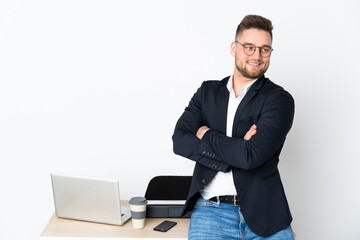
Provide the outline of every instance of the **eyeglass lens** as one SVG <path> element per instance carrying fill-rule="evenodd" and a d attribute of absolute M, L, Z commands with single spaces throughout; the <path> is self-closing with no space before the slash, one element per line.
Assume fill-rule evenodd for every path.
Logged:
<path fill-rule="evenodd" d="M 259 48 L 261 56 L 266 57 L 268 57 L 271 53 L 272 49 L 269 47 L 257 47 L 251 44 L 245 44 L 244 46 L 243 44 L 243 49 L 245 54 L 250 56 L 254 54 L 256 50 L 256 48 Z"/>

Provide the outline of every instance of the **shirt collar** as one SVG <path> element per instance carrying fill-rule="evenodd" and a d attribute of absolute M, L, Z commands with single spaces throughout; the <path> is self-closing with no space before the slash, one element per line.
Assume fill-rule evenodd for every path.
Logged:
<path fill-rule="evenodd" d="M 230 93 L 231 94 L 235 95 L 233 88 L 233 75 L 230 75 L 230 77 L 227 83 L 227 88 Z M 245 86 L 241 89 L 241 95 L 239 96 L 244 96 L 250 88 L 258 79 L 256 79 L 256 80 L 249 84 Z"/>

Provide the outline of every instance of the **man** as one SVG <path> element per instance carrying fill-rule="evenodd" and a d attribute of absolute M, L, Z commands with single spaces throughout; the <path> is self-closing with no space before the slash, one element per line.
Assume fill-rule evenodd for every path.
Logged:
<path fill-rule="evenodd" d="M 174 152 L 196 162 L 191 185 L 183 213 L 193 210 L 189 229 L 189 239 L 294 239 L 290 224 L 292 219 L 277 167 L 281 150 L 288 132 L 292 125 L 294 113 L 294 101 L 290 94 L 264 76 L 269 66 L 272 50 L 272 25 L 271 21 L 263 17 L 255 15 L 248 15 L 242 20 L 237 29 L 235 41 L 231 43 L 231 54 L 235 59 L 234 73 L 220 81 L 205 81 L 197 91 L 177 123 L 173 136 Z"/>

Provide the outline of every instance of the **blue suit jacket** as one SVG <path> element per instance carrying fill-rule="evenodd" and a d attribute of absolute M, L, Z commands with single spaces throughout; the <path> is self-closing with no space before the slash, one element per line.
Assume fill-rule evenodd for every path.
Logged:
<path fill-rule="evenodd" d="M 253 232 L 261 236 L 268 236 L 289 226 L 292 219 L 277 166 L 279 161 L 279 156 L 287 134 L 292 126 L 294 111 L 294 102 L 292 96 L 281 87 L 262 76 L 252 85 L 238 107 L 235 115 L 233 127 L 233 137 L 226 137 L 226 121 L 229 92 L 226 86 L 229 79 L 229 76 L 220 81 L 205 81 L 194 95 L 176 125 L 173 137 L 173 145 L 175 153 L 196 162 L 191 185 L 185 206 L 184 213 L 192 209 L 199 196 L 199 190 L 211 180 L 218 171 L 226 172 L 232 169 L 240 207 L 248 225 Z M 257 132 L 248 142 L 242 138 L 253 124 L 257 124 Z M 197 129 L 205 125 L 210 128 L 200 141 L 196 136 Z"/>

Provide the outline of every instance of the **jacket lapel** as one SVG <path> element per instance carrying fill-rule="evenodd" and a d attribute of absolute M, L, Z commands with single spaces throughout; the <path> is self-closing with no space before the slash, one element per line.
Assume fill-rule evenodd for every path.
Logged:
<path fill-rule="evenodd" d="M 228 107 L 229 96 L 229 92 L 226 86 L 228 81 L 229 77 L 222 79 L 222 83 L 216 96 L 216 108 L 217 108 L 215 112 L 217 113 L 216 120 L 217 118 L 217 130 L 222 133 L 226 134 L 227 111 Z"/>
<path fill-rule="evenodd" d="M 258 79 L 250 88 L 241 101 L 238 107 L 234 118 L 232 134 L 233 134 L 234 137 L 236 133 L 235 132 L 237 128 L 237 124 L 245 107 L 252 98 L 257 95 L 258 92 L 261 88 L 265 82 L 265 78 L 264 75 Z"/>

